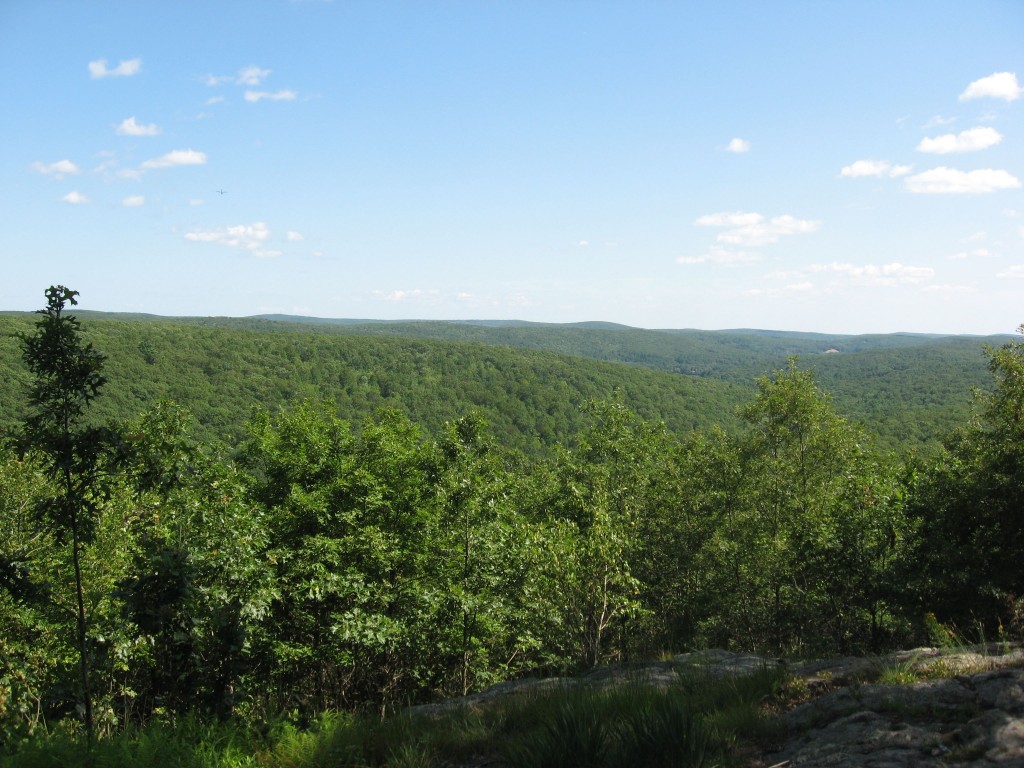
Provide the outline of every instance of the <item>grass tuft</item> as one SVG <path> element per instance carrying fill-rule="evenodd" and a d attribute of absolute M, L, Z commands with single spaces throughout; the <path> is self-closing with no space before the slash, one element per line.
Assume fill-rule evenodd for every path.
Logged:
<path fill-rule="evenodd" d="M 506 698 L 478 708 L 455 708 L 439 715 L 402 714 L 383 719 L 370 715 L 328 713 L 304 728 L 283 719 L 257 729 L 236 723 L 210 723 L 191 716 L 106 737 L 88 749 L 80 734 L 58 731 L 33 737 L 15 753 L 0 758 L 0 768 L 144 768 L 162 766 L 185 768 L 408 768 L 502 760 L 511 768 L 625 768 L 629 766 L 700 768 L 721 764 L 738 743 L 765 732 L 766 706 L 783 688 L 783 674 L 769 669 L 744 677 L 718 679 L 696 671 L 686 671 L 673 686 L 664 689 L 637 683 L 606 689 L 583 684 Z"/>

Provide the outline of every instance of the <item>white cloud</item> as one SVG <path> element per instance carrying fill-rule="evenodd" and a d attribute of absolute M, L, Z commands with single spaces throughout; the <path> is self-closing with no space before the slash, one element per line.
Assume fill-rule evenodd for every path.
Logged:
<path fill-rule="evenodd" d="M 304 238 L 302 234 L 296 231 L 288 231 L 286 236 L 288 241 L 302 241 Z"/>
<path fill-rule="evenodd" d="M 906 265 L 896 262 L 883 265 L 864 265 L 860 266 L 847 263 L 833 262 L 829 264 L 819 264 L 806 267 L 807 271 L 814 273 L 831 272 L 857 281 L 872 284 L 889 286 L 899 284 L 924 282 L 934 277 L 934 269 L 927 267 L 918 267 Z"/>
<path fill-rule="evenodd" d="M 412 290 L 396 290 L 386 293 L 379 291 L 373 292 L 378 296 L 384 300 L 397 302 L 412 299 L 418 298 L 426 294 L 422 289 L 414 289 Z"/>
<path fill-rule="evenodd" d="M 73 205 L 81 205 L 89 202 L 89 198 L 77 191 L 72 191 L 61 198 L 61 200 Z"/>
<path fill-rule="evenodd" d="M 817 231 L 818 226 L 818 222 L 807 220 L 798 219 L 790 215 L 781 215 L 783 216 L 773 217 L 770 222 L 770 227 L 773 232 L 780 235 L 806 233 Z"/>
<path fill-rule="evenodd" d="M 751 212 L 722 212 L 701 216 L 694 223 L 698 225 L 730 228 L 716 236 L 716 242 L 731 246 L 756 247 L 774 243 L 784 236 L 812 232 L 817 230 L 818 222 L 799 219 L 789 215 L 776 216 L 767 221 L 762 214 Z M 691 260 L 679 263 L 699 263 Z M 685 259 L 693 257 L 680 257 Z M 702 259 L 706 261 L 714 259 Z"/>
<path fill-rule="evenodd" d="M 232 226 L 214 230 L 200 230 L 186 233 L 185 238 L 190 241 L 220 244 L 228 247 L 242 249 L 260 257 L 274 257 L 280 255 L 279 251 L 267 250 L 265 247 L 270 237 L 271 233 L 265 222 L 255 222 L 251 224 Z"/>
<path fill-rule="evenodd" d="M 967 100 L 987 97 L 1003 99 L 1007 101 L 1013 101 L 1020 97 L 1024 91 L 1019 84 L 1015 73 L 1007 72 L 999 72 L 972 82 L 960 96 L 959 100 Z"/>
<path fill-rule="evenodd" d="M 947 118 L 940 115 L 935 115 L 924 124 L 923 129 L 927 130 L 937 126 L 941 126 L 950 124 L 956 121 L 957 118 Z"/>
<path fill-rule="evenodd" d="M 271 73 L 271 69 L 261 69 L 256 66 L 251 66 L 241 69 L 235 81 L 237 84 L 254 86 L 259 84 Z"/>
<path fill-rule="evenodd" d="M 121 204 L 125 207 L 136 207 L 143 206 L 145 202 L 144 196 L 140 195 L 132 195 L 134 196 L 129 196 L 123 199 Z"/>
<path fill-rule="evenodd" d="M 991 252 L 986 248 L 981 248 L 970 251 L 965 251 L 959 252 L 947 258 L 952 261 L 963 260 L 974 258 L 982 258 L 991 256 Z"/>
<path fill-rule="evenodd" d="M 117 66 L 112 69 L 108 67 L 106 59 L 101 59 L 89 62 L 88 67 L 90 75 L 93 79 L 100 79 L 108 77 L 131 76 L 137 74 L 141 68 L 141 58 L 120 61 Z"/>
<path fill-rule="evenodd" d="M 907 190 L 913 193 L 928 194 L 982 194 L 1004 189 L 1013 189 L 1021 187 L 1021 182 L 1005 170 L 983 169 L 967 172 L 945 167 L 938 167 L 907 178 L 906 183 Z"/>
<path fill-rule="evenodd" d="M 212 87 L 227 83 L 252 86 L 258 85 L 271 73 L 271 69 L 262 69 L 254 65 L 240 69 L 236 75 L 207 75 L 203 78 L 203 82 L 208 86 Z"/>
<path fill-rule="evenodd" d="M 575 245 L 579 247 L 586 247 L 590 245 L 589 241 L 587 240 L 580 240 L 575 242 Z"/>
<path fill-rule="evenodd" d="M 1003 137 L 998 131 L 990 127 L 979 127 L 963 131 L 958 134 L 946 134 L 931 138 L 926 138 L 921 141 L 916 149 L 921 152 L 941 154 L 969 152 L 986 149 L 1001 142 Z"/>
<path fill-rule="evenodd" d="M 998 274 L 997 277 L 1004 279 L 1024 280 L 1024 265 L 1014 265 L 1008 267 L 1006 270 Z"/>
<path fill-rule="evenodd" d="M 213 105 L 224 102 L 225 98 L 222 96 L 218 96 L 216 97 L 212 97 L 206 100 L 204 104 L 208 106 Z"/>
<path fill-rule="evenodd" d="M 186 165 L 202 165 L 206 163 L 207 159 L 207 155 L 202 152 L 187 149 L 185 150 L 175 150 L 160 157 L 145 161 L 140 166 L 145 169 L 158 169 Z"/>
<path fill-rule="evenodd" d="M 863 177 L 897 177 L 909 174 L 913 166 L 905 165 L 893 165 L 887 161 L 869 160 L 859 160 L 841 169 L 841 176 L 854 178 Z"/>
<path fill-rule="evenodd" d="M 734 212 L 720 212 L 722 213 L 711 214 L 700 216 L 694 223 L 700 226 L 729 227 L 735 227 L 748 226 L 760 223 L 764 217 L 758 213 Z"/>
<path fill-rule="evenodd" d="M 137 123 L 134 115 L 124 120 L 117 126 L 116 131 L 118 135 L 139 136 L 154 136 L 160 134 L 161 130 L 156 124 L 142 125 Z"/>
<path fill-rule="evenodd" d="M 108 150 L 96 152 L 96 156 L 101 160 L 93 169 L 94 172 L 99 173 L 116 172 L 118 168 L 118 162 L 116 153 Z"/>
<path fill-rule="evenodd" d="M 761 254 L 727 249 L 720 246 L 713 246 L 707 253 L 694 257 L 682 256 L 675 258 L 677 263 L 686 265 L 690 264 L 713 263 L 728 265 L 750 263 L 758 261 L 762 258 Z"/>
<path fill-rule="evenodd" d="M 265 99 L 275 101 L 291 101 L 296 99 L 297 95 L 294 91 L 288 90 L 282 90 L 273 93 L 260 91 L 246 91 L 244 97 L 246 101 L 254 103 Z"/>
<path fill-rule="evenodd" d="M 739 154 L 748 152 L 751 148 L 750 142 L 740 138 L 733 138 L 726 147 L 726 151 Z"/>
<path fill-rule="evenodd" d="M 80 173 L 80 169 L 76 164 L 69 160 L 63 160 L 48 164 L 44 164 L 40 162 L 36 162 L 32 164 L 32 168 L 38 172 L 47 175 L 51 175 L 57 179 L 61 179 L 66 175 L 76 175 Z"/>

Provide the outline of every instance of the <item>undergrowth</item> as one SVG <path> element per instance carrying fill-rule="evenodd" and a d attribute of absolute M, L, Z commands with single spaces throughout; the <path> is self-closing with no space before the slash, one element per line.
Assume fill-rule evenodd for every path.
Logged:
<path fill-rule="evenodd" d="M 676 684 L 663 689 L 636 684 L 604 689 L 582 685 L 504 698 L 485 706 L 456 708 L 439 715 L 399 714 L 385 719 L 364 715 L 326 713 L 310 727 L 299 728 L 286 720 L 253 728 L 236 722 L 210 723 L 189 716 L 172 723 L 155 723 L 102 739 L 89 748 L 81 735 L 59 730 L 35 736 L 0 756 L 2 768 L 143 768 L 159 766 L 182 768 L 421 768 L 440 765 L 459 766 L 481 756 L 509 768 L 626 768 L 630 766 L 704 768 L 727 765 L 738 744 L 766 733 L 770 726 L 764 705 L 783 688 L 784 676 L 778 670 L 766 669 L 746 677 L 715 679 L 700 670 L 682 672 Z"/>

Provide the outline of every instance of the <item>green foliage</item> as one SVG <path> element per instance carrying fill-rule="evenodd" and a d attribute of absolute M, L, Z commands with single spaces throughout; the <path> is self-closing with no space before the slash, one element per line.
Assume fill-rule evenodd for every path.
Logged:
<path fill-rule="evenodd" d="M 834 395 L 837 407 L 849 417 L 870 426 L 886 450 L 935 449 L 943 435 L 969 416 L 969 388 L 988 385 L 981 343 L 1002 343 L 1001 337 L 938 337 L 908 334 L 852 336 L 743 330 L 723 331 L 657 331 L 602 324 L 557 325 L 532 323 L 493 324 L 440 322 L 356 323 L 328 326 L 322 320 L 306 326 L 295 325 L 297 318 L 282 318 L 291 321 L 276 326 L 341 333 L 482 343 L 526 349 L 542 349 L 576 357 L 627 364 L 686 376 L 728 382 L 749 391 L 751 382 L 765 371 L 777 368 L 790 356 L 798 355 L 803 366 L 815 372 L 821 384 Z M 648 418 L 656 416 L 640 406 L 636 409 Z M 722 412 L 715 421 L 729 427 Z"/>
<path fill-rule="evenodd" d="M 203 443 L 236 442 L 245 436 L 245 422 L 254 404 L 273 409 L 308 398 L 334 400 L 339 414 L 356 426 L 380 407 L 397 407 L 430 434 L 477 408 L 502 446 L 539 456 L 556 443 L 569 443 L 583 423 L 577 408 L 589 398 L 605 399 L 618 387 L 626 404 L 646 420 L 663 421 L 678 436 L 717 425 L 731 432 L 739 425 L 734 409 L 749 398 L 755 377 L 784 363 L 786 355 L 801 354 L 801 366 L 814 370 L 843 413 L 869 427 L 885 450 L 933 449 L 941 436 L 969 416 L 970 387 L 988 386 L 980 339 L 897 335 L 856 337 L 741 332 L 668 332 L 633 329 L 536 325 L 493 327 L 455 323 L 412 323 L 323 325 L 216 318 L 171 319 L 91 314 L 89 335 L 108 356 L 105 370 L 110 382 L 93 410 L 105 422 L 126 420 L 168 398 L 182 404 L 197 416 L 197 436 Z M 21 411 L 20 362 L 13 336 L 29 326 L 27 317 L 0 313 L 0 427 L 16 425 Z"/>
<path fill-rule="evenodd" d="M 37 502 L 37 514 L 41 522 L 52 525 L 58 538 L 70 537 L 76 604 L 76 623 L 79 676 L 78 695 L 87 732 L 92 738 L 94 727 L 89 671 L 88 622 L 82 566 L 83 549 L 94 537 L 98 509 L 107 492 L 103 472 L 115 442 L 110 430 L 85 425 L 84 417 L 86 409 L 106 381 L 101 372 L 104 357 L 82 340 L 80 324 L 75 317 L 63 314 L 67 304 L 77 305 L 77 293 L 63 286 L 52 286 L 46 290 L 47 306 L 41 311 L 34 334 L 22 337 L 23 359 L 33 378 L 29 391 L 29 408 L 20 442 L 22 450 L 33 455 L 54 487 L 54 494 Z"/>
<path fill-rule="evenodd" d="M 865 436 L 834 412 L 827 397 L 816 386 L 813 375 L 791 363 L 789 368 L 759 380 L 759 396 L 743 413 L 752 430 L 738 442 L 727 441 L 719 451 L 725 463 L 718 482 L 719 517 L 711 546 L 704 551 L 705 565 L 715 576 L 706 586 L 722 598 L 706 624 L 711 643 L 726 641 L 778 654 L 838 650 L 842 653 L 882 646 L 899 627 L 893 625 L 891 599 L 886 590 L 886 574 L 904 535 L 901 501 L 892 474 L 865 449 Z"/>
<path fill-rule="evenodd" d="M 591 402 L 584 408 L 591 421 L 574 448 L 560 450 L 553 467 L 555 480 L 544 506 L 557 525 L 554 538 L 560 544 L 558 564 L 565 613 L 564 624 L 569 630 L 570 656 L 583 668 L 623 658 L 628 649 L 631 624 L 645 613 L 640 597 L 642 586 L 632 572 L 643 544 L 636 535 L 642 519 L 649 514 L 656 474 L 661 467 L 661 456 L 669 450 L 670 440 L 663 427 L 645 423 L 620 402 Z"/>
<path fill-rule="evenodd" d="M 246 464 L 254 474 L 253 498 L 264 510 L 275 539 L 266 556 L 274 572 L 275 594 L 265 628 L 270 645 L 263 650 L 266 672 L 290 693 L 287 699 L 270 702 L 276 708 L 314 711 L 376 699 L 389 703 L 408 694 L 412 670 L 406 659 L 416 638 L 412 619 L 424 609 L 417 585 L 425 523 L 423 516 L 426 465 L 417 429 L 395 412 L 383 412 L 378 420 L 365 423 L 358 441 L 328 407 L 307 402 L 290 414 L 282 414 L 275 423 L 266 412 L 255 415 L 245 452 Z"/>
<path fill-rule="evenodd" d="M 1024 575 L 1019 567 L 1024 551 L 1024 460 L 1024 341 L 1015 341 L 989 351 L 989 366 L 995 382 L 994 392 L 979 396 L 979 410 L 974 421 L 950 437 L 941 456 L 916 468 L 911 478 L 911 510 L 921 531 L 914 556 L 906 563 L 907 579 L 914 586 L 912 607 L 918 612 L 933 611 L 941 622 L 958 626 L 981 626 L 991 637 L 1000 625 L 1015 623 L 1015 602 L 1024 592 Z"/>
<path fill-rule="evenodd" d="M 501 452 L 494 445 L 481 416 L 477 412 L 448 424 L 431 454 L 430 482 L 433 496 L 423 553 L 424 585 L 430 592 L 430 621 L 420 653 L 429 656 L 436 652 L 439 678 L 432 684 L 440 691 L 463 694 L 507 678 L 534 664 L 543 645 L 538 614 L 546 604 L 530 535 L 536 528 L 526 523 L 518 505 L 523 494 L 521 468 L 515 458 Z"/>
<path fill-rule="evenodd" d="M 564 672 L 715 645 L 784 655 L 882 651 L 945 627 L 977 627 L 981 634 L 1021 632 L 1024 483 L 1024 342 L 990 350 L 991 393 L 979 395 L 977 418 L 950 437 L 942 454 L 894 465 L 863 429 L 840 415 L 819 381 L 836 374 L 835 355 L 759 377 L 753 397 L 724 428 L 710 426 L 740 398 L 737 385 L 480 344 L 388 339 L 274 325 L 98 321 L 86 341 L 79 321 L 64 314 L 75 293 L 55 286 L 33 334 L 22 334 L 28 378 L 0 377 L 0 388 L 23 383 L 23 425 L 16 446 L 0 453 L 0 733 L 15 765 L 66 759 L 95 730 L 97 762 L 174 760 L 182 764 L 421 765 L 500 752 L 523 764 L 618 764 L 642 754 L 645 764 L 699 765 L 719 760 L 738 735 L 756 732 L 768 678 L 719 684 L 686 678 L 671 692 L 582 693 L 436 721 L 384 715 L 412 703 L 472 692 L 514 677 Z M 544 329 L 545 343 L 610 344 L 602 354 L 622 355 L 623 328 Z M 730 336 L 719 363 L 763 342 L 762 351 L 824 340 L 748 333 Z M 909 358 L 926 354 L 920 339 L 863 341 L 882 374 L 895 348 Z M 923 382 L 920 391 L 941 400 L 941 385 Z M 524 346 L 531 329 L 505 328 Z M 197 415 L 165 396 L 198 404 Z"/>

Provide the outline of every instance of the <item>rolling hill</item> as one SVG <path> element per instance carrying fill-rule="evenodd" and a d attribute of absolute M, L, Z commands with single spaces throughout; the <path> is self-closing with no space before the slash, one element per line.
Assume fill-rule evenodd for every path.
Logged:
<path fill-rule="evenodd" d="M 98 405 L 98 415 L 127 419 L 165 397 L 185 405 L 197 416 L 199 437 L 236 442 L 253 407 L 277 408 L 308 397 L 333 399 L 341 415 L 357 424 L 380 407 L 397 407 L 429 431 L 474 408 L 483 413 L 502 443 L 533 453 L 572 438 L 584 400 L 619 396 L 644 418 L 663 421 L 678 433 L 718 425 L 728 430 L 738 428 L 737 406 L 751 399 L 756 377 L 785 365 L 788 356 L 797 355 L 801 366 L 815 370 L 824 389 L 832 393 L 837 409 L 877 434 L 880 446 L 894 450 L 925 449 L 968 417 L 972 390 L 989 384 L 984 345 L 1003 343 L 1007 337 L 951 337 L 905 334 L 854 336 L 748 330 L 647 330 L 600 322 L 565 325 L 502 321 L 374 321 L 275 316 L 244 318 L 169 318 L 140 314 L 127 315 L 77 311 L 96 347 L 107 354 L 108 387 Z M 24 381 L 16 335 L 31 328 L 31 313 L 0 314 L 0 426 L 11 427 L 20 416 Z"/>

